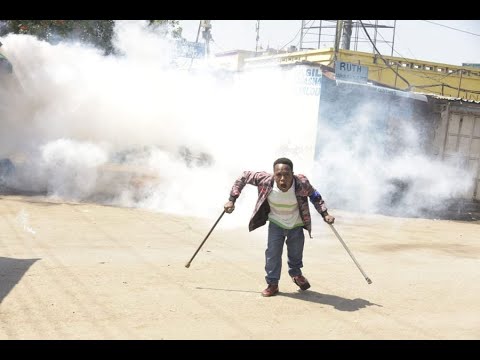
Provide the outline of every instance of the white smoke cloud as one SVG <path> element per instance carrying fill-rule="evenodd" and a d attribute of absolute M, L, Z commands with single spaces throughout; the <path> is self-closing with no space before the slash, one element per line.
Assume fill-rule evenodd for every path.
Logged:
<path fill-rule="evenodd" d="M 467 169 L 460 167 L 458 162 L 447 163 L 433 157 L 422 146 L 424 140 L 421 136 L 421 131 L 412 123 L 405 120 L 396 122 L 393 134 L 385 128 L 379 129 L 375 119 L 377 113 L 383 113 L 387 116 L 387 105 L 365 103 L 358 107 L 356 112 L 347 119 L 342 119 L 343 123 L 330 126 L 328 122 L 322 122 L 319 130 L 321 134 L 321 150 L 316 163 L 315 178 L 318 182 L 320 192 L 326 195 L 326 200 L 332 207 L 371 213 L 383 213 L 408 216 L 420 216 L 432 213 L 440 214 L 446 210 L 446 201 L 453 198 L 461 198 L 472 188 L 474 175 Z M 333 118 L 345 115 L 332 113 L 328 115 Z"/>
<path fill-rule="evenodd" d="M 286 156 L 294 160 L 295 172 L 317 177 L 319 191 L 337 208 L 350 207 L 360 210 L 376 208 L 390 176 L 413 179 L 412 191 L 404 200 L 408 206 L 415 207 L 421 196 L 429 199 L 449 196 L 461 188 L 460 183 L 436 175 L 447 168 L 433 164 L 415 152 L 407 157 L 387 158 L 378 144 L 370 143 L 368 106 L 358 118 L 359 134 L 347 142 L 345 129 L 321 128 L 327 140 L 320 145 L 327 149 L 314 169 L 313 161 L 317 122 L 318 97 L 298 95 L 298 72 L 275 69 L 237 74 L 231 78 L 218 76 L 205 60 L 195 60 L 194 72 L 176 68 L 172 43 L 161 36 L 162 30 L 149 28 L 146 21 L 118 21 L 114 44 L 121 55 L 103 56 L 100 50 L 78 43 L 60 42 L 54 45 L 25 35 L 9 35 L 2 40 L 6 54 L 13 64 L 17 86 L 0 86 L 0 156 L 15 159 L 16 171 L 8 186 L 25 191 L 38 191 L 67 200 L 100 202 L 122 206 L 137 206 L 159 211 L 216 218 L 223 209 L 233 182 L 245 170 L 271 171 L 275 158 Z M 226 224 L 246 226 L 256 200 L 256 190 L 248 185 L 236 205 L 236 217 L 230 216 Z M 413 150 L 418 139 L 415 129 L 404 128 L 405 135 Z"/>
<path fill-rule="evenodd" d="M 122 206 L 137 206 L 189 215 L 216 216 L 223 208 L 234 180 L 245 170 L 271 170 L 273 161 L 280 156 L 291 156 L 300 170 L 302 162 L 311 167 L 312 156 L 307 156 L 302 139 L 313 136 L 307 127 L 304 132 L 294 131 L 307 112 L 312 125 L 316 120 L 316 109 L 306 105 L 302 97 L 292 96 L 292 78 L 277 70 L 266 71 L 261 74 L 247 74 L 236 79 L 217 77 L 206 63 L 191 72 L 170 66 L 173 62 L 171 44 L 141 21 L 122 21 L 117 23 L 115 43 L 121 56 L 105 56 L 97 49 L 77 43 L 60 42 L 54 45 L 23 35 L 8 35 L 4 42 L 8 57 L 12 61 L 19 86 L 17 91 L 7 91 L 2 99 L 2 131 L 0 135 L 0 156 L 16 158 L 16 174 L 9 186 L 26 191 L 38 191 L 67 200 L 108 202 Z M 256 190 L 246 188 L 235 212 L 244 227 L 255 202 Z M 313 156 L 313 142 L 307 149 Z"/>

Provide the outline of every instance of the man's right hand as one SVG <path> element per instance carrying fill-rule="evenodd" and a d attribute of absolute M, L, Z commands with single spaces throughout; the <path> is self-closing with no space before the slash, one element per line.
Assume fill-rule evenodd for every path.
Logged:
<path fill-rule="evenodd" d="M 224 205 L 224 209 L 226 213 L 232 213 L 234 211 L 235 207 L 233 202 L 231 201 L 229 201 Z"/>

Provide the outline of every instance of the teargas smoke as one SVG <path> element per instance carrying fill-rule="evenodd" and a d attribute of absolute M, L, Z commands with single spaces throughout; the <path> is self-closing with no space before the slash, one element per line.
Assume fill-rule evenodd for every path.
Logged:
<path fill-rule="evenodd" d="M 410 116 L 405 116 L 405 107 L 401 106 L 402 114 L 389 125 L 387 121 L 387 114 L 392 114 L 392 104 L 387 102 L 371 101 L 352 106 L 349 115 L 342 111 L 334 112 L 331 107 L 319 127 L 319 150 L 315 164 L 315 180 L 324 191 L 328 203 L 333 207 L 362 212 L 404 216 L 439 216 L 446 213 L 449 199 L 464 197 L 472 187 L 474 175 L 469 169 L 464 167 L 459 159 L 453 159 L 448 164 L 430 154 L 428 150 L 429 134 L 423 127 L 422 119 L 407 120 Z"/>
<path fill-rule="evenodd" d="M 103 56 L 100 50 L 79 43 L 59 42 L 53 45 L 30 36 L 11 34 L 2 39 L 4 51 L 13 65 L 16 86 L 0 83 L 0 158 L 11 158 L 16 168 L 7 185 L 12 191 L 40 193 L 68 201 L 85 201 L 122 206 L 133 206 L 185 215 L 216 218 L 226 201 L 233 182 L 245 170 L 272 170 L 273 160 L 285 156 L 293 158 L 296 172 L 309 174 L 312 169 L 314 129 L 317 117 L 317 98 L 301 96 L 294 89 L 296 85 L 293 74 L 279 69 L 237 75 L 214 71 L 207 60 L 196 60 L 191 71 L 179 67 L 172 44 L 141 21 L 118 21 L 116 25 L 115 45 L 120 55 Z M 245 226 L 255 203 L 256 190 L 248 185 L 237 204 L 235 216 L 229 216 L 225 224 Z"/>
<path fill-rule="evenodd" d="M 442 201 L 468 187 L 470 176 L 427 158 L 417 145 L 421 140 L 415 127 L 399 124 L 396 136 L 404 139 L 404 147 L 393 154 L 385 152 L 381 132 L 376 132 L 370 114 L 381 111 L 381 105 L 363 104 L 345 125 L 333 112 L 319 124 L 317 137 L 319 79 L 318 69 L 299 66 L 292 70 L 274 68 L 234 74 L 215 70 L 206 59 L 196 59 L 194 67 L 189 71 L 176 56 L 175 47 L 156 29 L 150 29 L 145 21 L 118 21 L 115 26 L 115 46 L 119 55 L 104 56 L 100 50 L 75 42 L 59 42 L 53 45 L 30 36 L 11 34 L 1 39 L 4 51 L 13 65 L 12 81 L 0 81 L 0 158 L 12 159 L 16 170 L 2 183 L 17 192 L 37 192 L 68 201 L 85 201 L 143 208 L 191 216 L 216 218 L 226 201 L 233 182 L 245 170 L 272 170 L 273 161 L 279 157 L 291 157 L 295 172 L 315 177 L 315 184 L 331 207 L 367 211 L 401 208 L 413 215 L 423 206 L 442 206 Z M 246 226 L 256 200 L 256 189 L 247 185 L 236 206 L 235 216 L 226 216 L 223 225 Z M 314 165 L 315 144 L 317 140 L 320 152 Z M 402 196 L 385 202 L 385 198 L 396 192 Z"/>

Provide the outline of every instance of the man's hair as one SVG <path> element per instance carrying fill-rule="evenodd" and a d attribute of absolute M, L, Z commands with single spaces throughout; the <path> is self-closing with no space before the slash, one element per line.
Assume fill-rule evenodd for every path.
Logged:
<path fill-rule="evenodd" d="M 288 165 L 293 173 L 293 164 L 291 160 L 287 158 L 280 158 L 276 160 L 275 161 L 273 164 L 274 169 L 275 167 L 275 165 L 280 164 Z"/>

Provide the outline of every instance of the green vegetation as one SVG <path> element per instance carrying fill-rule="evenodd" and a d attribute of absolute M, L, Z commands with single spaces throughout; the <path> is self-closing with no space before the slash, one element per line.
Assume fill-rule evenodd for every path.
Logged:
<path fill-rule="evenodd" d="M 9 33 L 34 35 L 40 39 L 53 43 L 66 39 L 76 40 L 94 45 L 99 48 L 103 49 L 106 55 L 114 52 L 112 40 L 114 24 L 114 20 L 2 20 L 0 28 L 0 36 L 4 36 Z M 173 38 L 181 38 L 182 30 L 177 20 L 149 20 L 149 26 L 156 27 L 164 29 L 164 35 L 170 34 Z"/>

